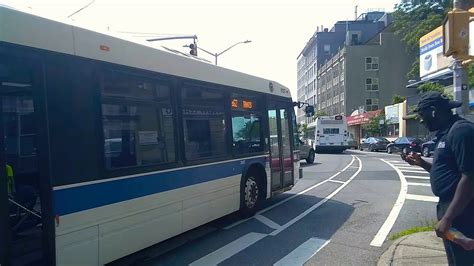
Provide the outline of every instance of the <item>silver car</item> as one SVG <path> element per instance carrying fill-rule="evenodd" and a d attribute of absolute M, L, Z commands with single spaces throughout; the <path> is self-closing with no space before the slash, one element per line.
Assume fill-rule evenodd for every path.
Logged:
<path fill-rule="evenodd" d="M 299 143 L 300 141 L 300 157 L 301 159 L 305 159 L 308 164 L 310 164 L 314 163 L 315 157 L 315 150 L 313 149 L 312 142 L 310 139 L 300 138 Z"/>

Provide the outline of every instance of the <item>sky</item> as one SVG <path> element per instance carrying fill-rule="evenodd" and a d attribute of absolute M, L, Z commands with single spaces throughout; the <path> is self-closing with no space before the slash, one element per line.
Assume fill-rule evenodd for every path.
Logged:
<path fill-rule="evenodd" d="M 339 20 L 354 19 L 356 4 L 359 15 L 369 9 L 383 9 L 388 12 L 394 11 L 394 6 L 400 0 L 252 0 L 95 0 L 91 5 L 70 18 L 76 25 L 115 32 L 138 32 L 136 33 L 123 33 L 134 38 L 145 39 L 144 35 L 139 33 L 154 33 L 149 37 L 169 35 L 198 35 L 198 46 L 213 53 L 218 53 L 238 42 L 250 39 L 251 43 L 237 45 L 217 58 L 220 66 L 276 81 L 289 88 L 294 99 L 296 98 L 296 67 L 297 57 L 318 26 L 331 29 L 335 22 Z M 55 18 L 64 19 L 93 0 L 0 0 L 1 3 L 20 8 L 28 8 L 31 12 Z M 186 52 L 190 50 L 182 46 L 190 44 L 192 40 L 160 41 L 155 44 Z M 198 50 L 198 55 L 214 63 L 214 58 Z"/>

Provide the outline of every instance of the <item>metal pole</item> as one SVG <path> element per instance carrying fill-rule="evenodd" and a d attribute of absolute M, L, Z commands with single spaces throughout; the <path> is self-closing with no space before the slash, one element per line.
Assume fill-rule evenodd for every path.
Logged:
<path fill-rule="evenodd" d="M 217 65 L 217 61 L 218 55 L 216 52 L 214 56 L 215 56 L 215 65 Z"/>
<path fill-rule="evenodd" d="M 466 70 L 462 65 L 462 61 L 459 59 L 454 59 L 453 66 L 453 78 L 454 100 L 457 101 L 463 102 L 464 106 L 463 97 L 463 87 L 467 86 L 467 75 Z M 460 115 L 461 117 L 463 114 L 463 106 L 455 109 L 456 114 Z"/>
<path fill-rule="evenodd" d="M 459 58 L 454 58 L 452 67 L 453 71 L 453 78 L 454 100 L 459 101 L 463 103 L 463 105 L 455 110 L 455 113 L 461 116 L 465 115 L 464 114 L 464 110 L 465 106 L 463 99 L 463 89 L 466 90 L 467 88 L 467 73 L 466 68 L 464 68 L 462 64 L 462 60 L 458 59 Z M 453 8 L 460 10 L 466 10 L 468 5 L 469 5 L 466 0 L 453 0 Z"/>

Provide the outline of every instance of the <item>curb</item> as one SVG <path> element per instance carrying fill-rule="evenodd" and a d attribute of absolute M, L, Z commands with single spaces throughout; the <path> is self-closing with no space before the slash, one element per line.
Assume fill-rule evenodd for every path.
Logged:
<path fill-rule="evenodd" d="M 377 264 L 378 266 L 395 265 L 448 265 L 446 256 L 442 242 L 442 240 L 436 237 L 433 232 L 420 232 L 405 236 L 404 236 L 394 241 L 381 255 Z"/>

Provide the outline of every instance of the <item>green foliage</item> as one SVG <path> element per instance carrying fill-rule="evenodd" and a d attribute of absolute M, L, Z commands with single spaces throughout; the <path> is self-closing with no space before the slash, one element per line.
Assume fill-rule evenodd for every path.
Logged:
<path fill-rule="evenodd" d="M 392 98 L 392 104 L 396 104 L 404 102 L 406 99 L 406 97 L 405 96 L 395 95 Z"/>
<path fill-rule="evenodd" d="M 425 221 L 418 226 L 413 227 L 396 233 L 391 235 L 389 238 L 391 240 L 395 240 L 404 236 L 410 235 L 415 233 L 422 232 L 433 231 L 435 226 L 437 223 L 437 221 L 436 220 L 433 220 L 429 221 Z"/>
<path fill-rule="evenodd" d="M 314 114 L 313 118 L 317 118 L 323 116 L 327 116 L 328 114 L 323 111 L 318 111 Z"/>
<path fill-rule="evenodd" d="M 436 91 L 444 93 L 444 86 L 440 85 L 441 84 L 431 82 L 427 82 L 419 86 L 418 89 L 417 89 L 419 93 L 424 93 L 430 91 Z"/>
<path fill-rule="evenodd" d="M 388 122 L 385 118 L 385 114 L 381 113 L 380 115 L 375 116 L 371 118 L 367 124 L 363 125 L 363 127 L 366 131 L 369 136 L 381 136 L 385 135 L 387 128 Z M 383 121 L 383 124 L 380 124 L 380 121 Z"/>
<path fill-rule="evenodd" d="M 298 132 L 300 136 L 306 136 L 306 134 L 308 130 L 307 124 L 305 123 L 299 123 L 298 126 Z"/>
<path fill-rule="evenodd" d="M 468 67 L 467 71 L 468 73 L 468 84 L 469 88 L 470 88 L 474 87 L 474 64 L 470 64 Z"/>
<path fill-rule="evenodd" d="M 394 15 L 394 24 L 395 33 L 400 36 L 402 41 L 407 45 L 408 52 L 418 55 L 419 53 L 419 39 L 424 35 L 441 25 L 444 18 L 447 12 L 452 5 L 452 0 L 403 0 L 398 4 L 396 5 Z M 419 59 L 413 63 L 411 70 L 407 74 L 408 79 L 418 78 L 419 74 Z"/>
<path fill-rule="evenodd" d="M 425 226 L 423 227 L 413 227 L 402 231 L 394 234 L 389 237 L 390 240 L 395 240 L 404 236 L 410 235 L 415 233 L 422 232 L 432 231 L 434 230 L 433 227 Z"/>

